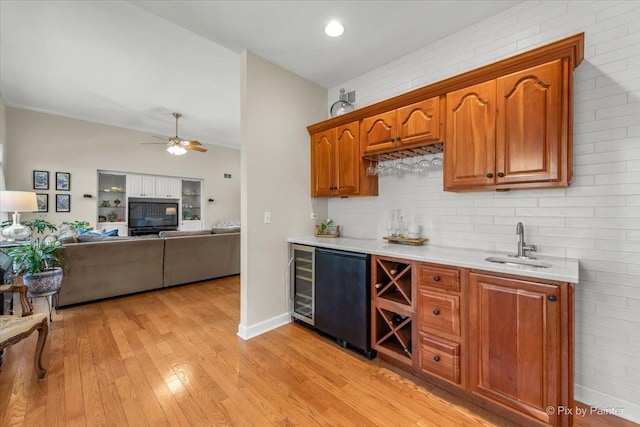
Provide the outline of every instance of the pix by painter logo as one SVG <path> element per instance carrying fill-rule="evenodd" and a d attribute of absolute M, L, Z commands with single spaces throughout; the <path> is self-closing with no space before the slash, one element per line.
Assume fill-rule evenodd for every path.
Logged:
<path fill-rule="evenodd" d="M 557 413 L 559 416 L 564 415 L 573 415 L 581 417 L 584 417 L 588 415 L 610 415 L 621 416 L 625 409 L 621 407 L 596 407 L 598 406 L 582 407 L 552 406 L 548 406 L 544 411 L 549 415 L 553 415 Z"/>

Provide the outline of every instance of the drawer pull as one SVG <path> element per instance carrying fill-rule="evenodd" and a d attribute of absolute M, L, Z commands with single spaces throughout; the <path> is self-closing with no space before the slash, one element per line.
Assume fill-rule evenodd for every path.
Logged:
<path fill-rule="evenodd" d="M 433 356 L 435 357 L 433 358 L 435 362 L 439 362 L 440 360 L 440 356 L 436 355 L 437 356 Z"/>
<path fill-rule="evenodd" d="M 438 309 L 434 309 L 436 310 L 433 310 L 433 314 L 437 316 L 441 313 L 440 312 Z"/>
<path fill-rule="evenodd" d="M 436 282 L 440 281 L 440 276 L 437 276 L 437 275 L 433 277 L 433 280 Z"/>

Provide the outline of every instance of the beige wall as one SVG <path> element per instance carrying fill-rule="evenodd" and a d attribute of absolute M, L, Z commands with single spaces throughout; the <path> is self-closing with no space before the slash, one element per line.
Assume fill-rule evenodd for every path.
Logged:
<path fill-rule="evenodd" d="M 14 190 L 32 191 L 32 170 L 50 171 L 50 190 L 41 192 L 49 193 L 49 211 L 45 218 L 56 225 L 69 220 L 86 220 L 95 225 L 97 217 L 97 170 L 108 170 L 204 179 L 205 226 L 210 227 L 215 221 L 236 219 L 240 218 L 240 150 L 210 146 L 207 153 L 190 152 L 183 156 L 173 156 L 167 153 L 162 145 L 143 145 L 142 142 L 160 142 L 149 134 L 85 121 L 9 107 L 7 111 L 7 140 L 11 142 L 8 150 L 5 171 L 7 189 Z M 71 173 L 71 213 L 55 213 L 55 171 Z M 223 173 L 232 173 L 232 179 L 223 179 Z M 31 218 L 36 214 L 22 214 L 23 219 Z M 92 199 L 82 198 L 85 193 L 94 195 Z M 213 203 L 206 203 L 207 198 L 216 199 Z"/>
<path fill-rule="evenodd" d="M 6 107 L 1 97 L 0 98 L 0 165 L 2 170 L 5 167 L 6 163 L 7 139 L 6 122 Z M 8 218 L 7 213 L 3 212 L 0 206 L 0 208 L 0 222 L 4 221 Z M 0 171 L 0 190 L 4 190 L 4 174 Z"/>
<path fill-rule="evenodd" d="M 0 98 L 0 144 L 6 144 L 7 137 L 6 124 L 6 107 L 1 97 Z M 5 157 L 4 159 L 5 153 L 3 149 L 2 153 L 2 157 L 0 159 L 0 163 L 4 164 Z"/>
<path fill-rule="evenodd" d="M 287 236 L 312 234 L 315 221 L 310 220 L 310 212 L 315 211 L 326 217 L 326 201 L 315 201 L 310 198 L 310 176 L 309 137 L 305 126 L 325 119 L 327 98 L 326 90 L 250 52 L 242 54 L 241 105 L 241 174 L 242 178 L 241 201 L 243 231 L 242 240 L 241 290 L 241 319 L 238 334 L 246 339 L 288 320 L 286 275 L 288 258 Z M 263 224 L 264 211 L 271 211 L 271 224 Z"/>

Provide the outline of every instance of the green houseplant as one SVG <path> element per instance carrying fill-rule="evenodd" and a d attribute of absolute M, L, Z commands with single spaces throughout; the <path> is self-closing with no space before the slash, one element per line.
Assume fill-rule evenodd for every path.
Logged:
<path fill-rule="evenodd" d="M 37 233 L 41 234 L 48 230 L 52 232 L 57 230 L 57 227 L 43 218 L 37 218 L 25 221 L 22 221 L 21 224 L 29 228 L 33 231 Z M 12 221 L 5 221 L 0 224 L 0 228 L 3 228 L 12 224 Z"/>
<path fill-rule="evenodd" d="M 50 293 L 58 291 L 62 282 L 64 261 L 61 250 L 63 244 L 54 236 L 50 235 L 40 240 L 34 240 L 29 244 L 13 247 L 6 250 L 7 254 L 13 258 L 14 262 L 14 271 L 16 275 L 23 274 L 23 282 L 29 289 L 29 293 L 33 295 L 38 295 Z"/>

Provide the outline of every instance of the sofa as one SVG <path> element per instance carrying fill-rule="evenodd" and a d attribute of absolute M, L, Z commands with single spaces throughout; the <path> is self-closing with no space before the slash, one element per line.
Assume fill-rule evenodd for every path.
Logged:
<path fill-rule="evenodd" d="M 108 237 L 92 236 L 85 238 L 78 236 L 78 243 L 65 243 L 61 254 L 65 260 L 66 268 L 59 296 L 59 306 L 65 306 L 177 285 L 239 274 L 240 270 L 240 233 L 212 234 L 204 232 L 174 232 L 161 234 L 160 237 Z"/>

